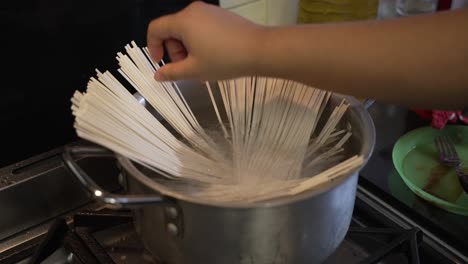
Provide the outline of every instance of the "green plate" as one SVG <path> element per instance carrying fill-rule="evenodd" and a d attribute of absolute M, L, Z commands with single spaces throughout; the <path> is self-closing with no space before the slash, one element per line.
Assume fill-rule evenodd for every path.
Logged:
<path fill-rule="evenodd" d="M 455 145 L 457 151 L 462 161 L 462 166 L 467 173 L 468 171 L 468 126 L 451 125 L 446 127 L 442 130 L 437 130 L 430 127 L 424 127 L 413 130 L 401 137 L 394 146 L 392 155 L 394 166 L 405 183 L 415 194 L 434 205 L 453 213 L 468 216 L 468 194 L 464 192 L 454 170 L 441 164 L 438 160 L 438 156 L 435 147 L 434 138 L 439 135 L 444 135 L 449 137 Z"/>

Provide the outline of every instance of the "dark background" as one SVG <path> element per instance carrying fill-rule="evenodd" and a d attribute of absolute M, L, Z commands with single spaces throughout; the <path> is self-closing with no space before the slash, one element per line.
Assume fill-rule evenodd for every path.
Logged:
<path fill-rule="evenodd" d="M 89 78 L 94 75 L 95 69 L 106 70 L 116 73 L 117 63 L 115 56 L 118 51 L 122 51 L 125 45 L 134 39 L 140 47 L 145 45 L 146 28 L 149 22 L 154 18 L 180 10 L 193 1 L 186 0 L 26 0 L 26 1 L 3 1 L 0 8 L 1 44 L 1 64 L 0 129 L 0 167 L 5 166 L 62 145 L 77 139 L 73 129 L 73 121 L 70 109 L 70 99 L 75 89 L 84 90 Z M 217 1 L 206 1 L 218 5 Z"/>

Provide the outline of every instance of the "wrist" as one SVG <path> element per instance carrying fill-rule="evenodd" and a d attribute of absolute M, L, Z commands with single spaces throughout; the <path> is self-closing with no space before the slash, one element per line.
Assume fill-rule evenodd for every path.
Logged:
<path fill-rule="evenodd" d="M 267 75 L 270 70 L 268 67 L 271 62 L 272 52 L 270 51 L 272 42 L 274 41 L 271 36 L 275 35 L 270 32 L 274 30 L 274 27 L 261 26 L 257 26 L 256 30 L 253 30 L 249 41 L 247 54 L 247 58 L 245 59 L 245 63 L 242 74 L 245 75 Z"/>

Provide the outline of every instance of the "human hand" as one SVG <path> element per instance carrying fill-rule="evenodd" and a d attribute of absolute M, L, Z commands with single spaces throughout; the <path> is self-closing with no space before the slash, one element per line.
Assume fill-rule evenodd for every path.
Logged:
<path fill-rule="evenodd" d="M 230 78 L 251 73 L 259 56 L 258 52 L 261 47 L 263 33 L 265 28 L 255 24 L 235 14 L 212 5 L 199 2 L 194 2 L 180 12 L 153 20 L 149 25 L 147 33 L 147 45 L 151 55 L 155 61 L 160 61 L 164 54 L 163 45 L 165 45 L 171 62 L 160 68 L 155 75 L 155 79 L 160 80 L 197 79 L 202 80 L 217 80 Z"/>

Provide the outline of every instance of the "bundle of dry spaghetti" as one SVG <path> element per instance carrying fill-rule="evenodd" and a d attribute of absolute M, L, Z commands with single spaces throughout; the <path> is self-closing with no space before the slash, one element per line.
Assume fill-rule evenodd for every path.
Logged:
<path fill-rule="evenodd" d="M 147 48 L 141 49 L 133 42 L 125 47 L 126 54 L 118 53 L 119 72 L 164 119 L 165 125 L 154 116 L 109 72 L 97 72 L 97 76 L 90 79 L 85 93 L 76 91 L 72 99 L 72 110 L 75 117 L 75 128 L 79 137 L 103 146 L 139 164 L 158 172 L 162 177 L 153 179 L 168 189 L 201 199 L 228 202 L 245 201 L 252 202 L 265 200 L 287 195 L 294 195 L 321 185 L 358 168 L 364 162 L 360 156 L 345 154 L 344 145 L 351 136 L 350 128 L 339 129 L 338 125 L 349 105 L 344 101 L 336 107 L 327 118 L 322 115 L 332 93 L 287 80 L 262 77 L 246 77 L 217 82 L 217 86 L 206 82 L 207 95 L 205 100 L 216 118 L 216 129 L 207 129 L 214 124 L 202 124 L 192 110 L 175 82 L 157 82 L 153 77 L 160 66 L 151 60 Z M 321 119 L 326 120 L 319 131 L 318 124 Z"/>

